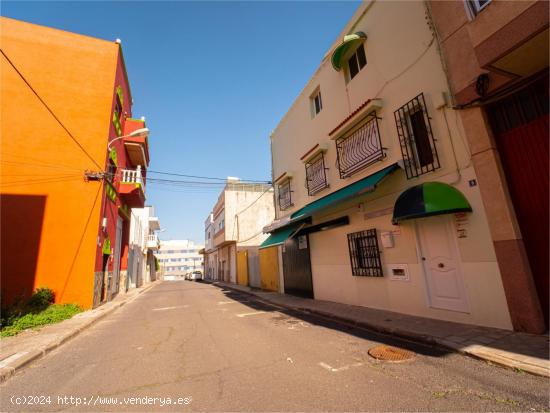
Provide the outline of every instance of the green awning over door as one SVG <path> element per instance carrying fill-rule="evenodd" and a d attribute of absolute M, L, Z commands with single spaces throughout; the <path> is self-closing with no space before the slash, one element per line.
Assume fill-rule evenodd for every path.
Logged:
<path fill-rule="evenodd" d="M 395 204 L 392 222 L 395 225 L 404 220 L 419 218 L 436 215 L 448 214 L 462 212 L 472 212 L 472 208 L 464 195 L 457 189 L 448 184 L 439 182 L 427 182 L 407 189 L 399 196 Z"/>
<path fill-rule="evenodd" d="M 374 191 L 379 183 L 387 176 L 399 168 L 398 164 L 393 164 L 365 178 L 351 184 L 309 204 L 292 214 L 290 219 L 294 220 L 301 219 L 310 216 L 316 212 L 361 195 Z"/>
<path fill-rule="evenodd" d="M 358 32 L 344 36 L 343 42 L 336 48 L 332 54 L 331 61 L 333 68 L 337 71 L 341 71 L 343 59 L 347 52 L 349 50 L 357 46 L 366 39 L 366 35 L 362 32 Z"/>
<path fill-rule="evenodd" d="M 271 233 L 269 237 L 259 246 L 260 249 L 274 246 L 281 245 L 294 233 L 298 226 L 292 225 Z"/>

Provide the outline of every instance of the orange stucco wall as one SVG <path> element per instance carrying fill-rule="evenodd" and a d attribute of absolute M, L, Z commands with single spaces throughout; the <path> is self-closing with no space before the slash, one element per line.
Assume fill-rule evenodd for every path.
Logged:
<path fill-rule="evenodd" d="M 35 287 L 46 286 L 55 290 L 57 302 L 75 302 L 86 308 L 92 307 L 95 264 L 102 192 L 102 182 L 84 182 L 83 176 L 84 170 L 103 170 L 105 164 L 115 77 L 119 46 L 114 43 L 0 17 L 1 48 L 7 56 L 1 55 L 1 150 L 0 169 L 2 201 L 1 244 L 1 270 L 3 303 L 19 294 L 28 295 Z M 52 111 L 100 167 L 95 164 L 73 140 L 6 59 L 9 58 Z"/>

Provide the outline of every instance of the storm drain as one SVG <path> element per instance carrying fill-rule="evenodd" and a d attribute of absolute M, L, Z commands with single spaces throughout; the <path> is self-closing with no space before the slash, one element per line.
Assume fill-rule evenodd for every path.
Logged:
<path fill-rule="evenodd" d="M 369 349 L 368 353 L 370 356 L 378 360 L 394 362 L 398 362 L 408 360 L 414 358 L 416 354 L 414 352 L 394 347 L 381 345 Z"/>

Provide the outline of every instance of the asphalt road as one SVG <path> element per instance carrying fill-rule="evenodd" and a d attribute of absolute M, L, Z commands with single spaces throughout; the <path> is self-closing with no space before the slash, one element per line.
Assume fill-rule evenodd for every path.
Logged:
<path fill-rule="evenodd" d="M 0 387 L 0 411 L 233 411 L 549 411 L 549 380 L 495 366 L 463 356 L 348 327 L 300 313 L 293 313 L 264 304 L 251 297 L 207 284 L 187 281 L 172 281 L 157 285 L 64 345 L 15 375 Z M 398 363 L 380 362 L 370 357 L 366 351 L 377 344 L 388 344 L 414 351 L 418 355 L 410 361 Z"/>

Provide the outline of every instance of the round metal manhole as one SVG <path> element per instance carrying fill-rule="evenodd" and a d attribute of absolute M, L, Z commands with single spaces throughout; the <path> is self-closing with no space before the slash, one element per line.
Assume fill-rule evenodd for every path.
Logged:
<path fill-rule="evenodd" d="M 399 362 L 409 360 L 415 357 L 416 354 L 414 352 L 394 347 L 384 345 L 380 345 L 370 349 L 368 352 L 369 355 L 377 360 L 395 362 Z"/>

